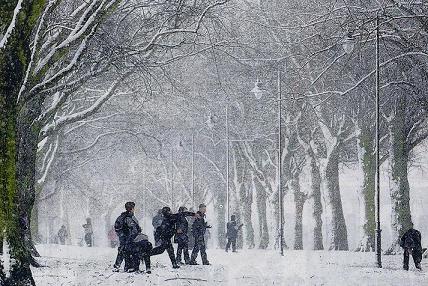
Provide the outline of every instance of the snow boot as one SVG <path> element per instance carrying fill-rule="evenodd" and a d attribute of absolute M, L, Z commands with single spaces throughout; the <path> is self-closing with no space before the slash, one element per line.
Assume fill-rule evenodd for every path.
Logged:
<path fill-rule="evenodd" d="M 119 272 L 120 270 L 120 266 L 114 265 L 113 266 L 113 270 L 111 271 L 115 272 Z"/>
<path fill-rule="evenodd" d="M 410 270 L 409 269 L 409 267 L 407 266 L 403 266 L 403 269 L 406 271 Z"/>
<path fill-rule="evenodd" d="M 134 273 L 134 272 L 138 273 L 140 270 L 137 268 L 130 268 L 125 272 L 130 273 Z"/>

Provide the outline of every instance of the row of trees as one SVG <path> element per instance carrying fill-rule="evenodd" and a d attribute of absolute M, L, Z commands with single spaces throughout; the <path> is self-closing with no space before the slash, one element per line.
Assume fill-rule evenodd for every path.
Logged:
<path fill-rule="evenodd" d="M 55 196 L 56 192 L 44 187 L 49 180 L 65 181 L 67 174 L 73 173 L 78 188 L 83 189 L 91 179 L 77 172 L 82 165 L 95 166 L 99 156 L 121 148 L 142 149 L 146 189 L 151 189 L 148 199 L 158 200 L 154 208 L 171 201 L 177 188 L 185 189 L 178 203 L 189 203 L 192 196 L 189 154 L 170 158 L 171 149 L 176 148 L 177 138 L 196 134 L 196 177 L 194 182 L 199 200 L 211 201 L 215 207 L 219 244 L 224 245 L 226 160 L 230 160 L 231 206 L 244 223 L 246 246 L 264 248 L 274 245 L 279 227 L 279 200 L 277 168 L 277 135 L 275 107 L 277 70 L 282 71 L 283 125 L 281 143 L 282 149 L 283 193 L 294 195 L 295 213 L 294 249 L 303 249 L 303 209 L 305 204 L 312 203 L 314 224 L 312 249 L 349 250 L 348 236 L 339 181 L 339 166 L 345 163 L 357 164 L 364 175 L 359 191 L 364 207 L 364 224 L 359 251 L 374 250 L 374 47 L 376 15 L 381 18 L 381 105 L 382 119 L 381 162 L 389 164 L 394 237 L 398 236 L 411 225 L 410 190 L 407 175 L 413 149 L 427 138 L 426 59 L 427 5 L 422 2 L 387 1 L 380 7 L 378 1 L 256 1 L 233 1 L 219 13 L 214 9 L 227 1 L 55 1 L 16 1 L 1 4 L 0 81 L 1 185 L 0 240 L 9 246 L 14 263 L 11 270 L 0 268 L 0 281 L 6 285 L 33 285 L 29 264 L 37 264 L 30 255 L 31 243 L 30 223 L 33 203 Z M 268 100 L 258 102 L 248 96 L 257 77 L 265 91 L 271 91 Z M 225 106 L 229 107 L 229 139 L 251 139 L 244 142 L 230 142 L 232 153 L 225 158 Z M 357 44 L 349 55 L 341 46 L 347 37 L 352 37 Z M 311 191 L 302 190 L 300 180 L 309 173 Z M 327 224 L 330 231 L 328 240 L 322 236 Z M 213 120 L 211 128 L 205 124 L 208 114 Z M 394 241 L 388 252 L 394 253 L 398 247 Z M 328 212 L 330 221 L 323 221 L 323 212 Z M 136 176 L 142 176 L 142 169 L 137 167 Z M 171 176 L 182 177 L 175 184 Z M 84 191 L 81 196 L 96 197 Z M 258 229 L 253 226 L 257 215 Z M 104 201 L 93 204 L 105 205 Z"/>
<path fill-rule="evenodd" d="M 169 65 L 162 83 L 163 88 L 152 104 L 148 104 L 138 112 L 149 112 L 156 120 L 156 127 L 148 132 L 161 142 L 161 157 L 154 166 L 146 157 L 140 161 L 148 166 L 145 177 L 149 177 L 146 189 L 157 190 L 150 198 L 157 201 L 156 208 L 172 200 L 174 191 L 185 189 L 181 203 L 189 203 L 191 194 L 191 171 L 189 154 L 177 156 L 171 169 L 170 151 L 181 138 L 190 138 L 192 133 L 196 134 L 196 189 L 204 189 L 202 198 L 212 198 L 215 209 L 219 244 L 224 245 L 224 234 L 227 175 L 225 169 L 225 107 L 229 106 L 229 139 L 252 139 L 245 142 L 231 142 L 230 167 L 230 182 L 232 209 L 244 223 L 246 246 L 264 248 L 275 245 L 279 227 L 278 213 L 277 138 L 275 99 L 277 95 L 277 70 L 282 71 L 283 125 L 281 143 L 282 149 L 283 195 L 293 194 L 295 206 L 294 242 L 288 243 L 296 249 L 303 249 L 303 210 L 305 205 L 311 204 L 313 220 L 313 249 L 349 250 L 348 235 L 339 180 L 339 167 L 345 164 L 355 165 L 363 175 L 358 191 L 363 206 L 361 238 L 357 250 L 371 252 L 374 248 L 375 221 L 374 206 L 375 163 L 374 136 L 375 37 L 376 17 L 380 17 L 381 49 L 381 163 L 387 165 L 391 183 L 392 228 L 395 239 L 412 224 L 408 172 L 413 156 L 412 152 L 427 136 L 425 80 L 425 32 L 426 4 L 389 1 L 380 6 L 378 2 L 290 1 L 283 3 L 276 1 L 234 1 L 208 27 L 204 26 L 203 38 L 209 48 L 189 61 Z M 250 92 L 256 79 L 261 80 L 267 99 L 256 101 Z M 355 46 L 350 54 L 344 50 L 343 43 L 352 39 Z M 301 179 L 309 177 L 311 190 L 302 189 Z M 209 116 L 216 117 L 216 123 L 210 129 L 205 122 Z M 386 252 L 395 253 L 398 248 L 395 240 Z M 178 183 L 173 187 L 172 168 Z M 187 140 L 187 152 L 191 143 Z M 254 224 L 255 219 L 258 223 L 258 230 Z M 327 227 L 329 237 L 325 237 Z"/>
<path fill-rule="evenodd" d="M 381 47 L 381 163 L 389 164 L 393 235 L 394 241 L 386 252 L 395 253 L 398 249 L 397 240 L 412 224 L 408 175 L 413 149 L 427 138 L 426 51 L 426 29 L 427 5 L 422 2 L 387 1 L 381 5 L 376 1 L 289 1 L 285 3 L 261 1 L 256 4 L 250 4 L 242 10 L 238 41 L 244 48 L 237 53 L 231 49 L 220 51 L 236 60 L 240 74 L 229 82 L 229 87 L 237 78 L 248 82 L 248 66 L 265 82 L 265 90 L 275 90 L 276 75 L 275 70 L 282 70 L 283 96 L 287 98 L 284 104 L 282 151 L 283 174 L 285 191 L 294 195 L 296 217 L 294 249 L 302 249 L 302 206 L 310 199 L 313 205 L 314 233 L 314 249 L 324 249 L 321 228 L 322 224 L 328 224 L 331 230 L 328 249 L 349 250 L 348 238 L 339 183 L 339 166 L 344 163 L 356 163 L 364 176 L 358 191 L 364 204 L 363 221 L 363 231 L 358 250 L 371 252 L 374 248 L 375 222 L 374 204 L 375 166 L 374 132 L 375 50 L 376 17 L 380 19 Z M 258 149 L 256 144 L 238 143 L 234 145 L 235 153 L 242 159 L 247 160 L 257 192 L 270 194 L 272 206 L 277 209 L 277 185 L 273 169 L 275 153 Z M 309 170 L 312 188 L 311 193 L 302 193 L 298 180 L 305 165 Z M 343 44 L 352 38 L 356 47 L 349 54 L 344 50 Z M 249 122 L 254 113 L 260 116 L 260 110 L 253 112 L 249 107 L 243 122 Z M 244 91 L 234 85 L 233 90 L 248 96 L 251 87 L 245 86 Z M 323 210 L 328 211 L 330 221 L 322 222 L 321 215 Z M 321 205 L 321 188 L 327 198 L 327 205 Z M 260 198 L 259 216 L 265 208 L 264 198 Z M 258 135 L 268 130 L 259 122 Z M 240 204 L 246 204 L 245 195 L 240 197 Z M 240 176 L 242 184 L 249 181 L 244 176 Z M 239 184 L 235 184 L 238 194 L 243 194 L 239 191 Z M 251 126 L 247 136 L 256 128 Z"/>
<path fill-rule="evenodd" d="M 125 95 L 132 92 L 132 81 L 143 75 L 150 76 L 148 70 L 197 52 L 199 39 L 197 35 L 203 19 L 215 8 L 227 1 L 119 1 L 115 0 L 71 1 L 50 0 L 30 1 L 17 0 L 1 2 L 0 39 L 0 163 L 0 194 L 1 198 L 0 219 L 0 240 L 10 252 L 11 268 L 6 269 L 0 264 L 0 281 L 2 285 L 34 285 L 29 264 L 37 265 L 31 256 L 30 217 L 36 194 L 35 172 L 38 147 L 50 146 L 52 154 L 58 144 L 58 133 L 62 127 L 82 120 L 97 112 L 106 101 L 116 94 Z M 79 98 L 86 97 L 88 85 L 98 88 L 91 96 L 91 100 L 79 101 Z M 50 160 L 46 160 L 44 168 L 48 169 Z"/>

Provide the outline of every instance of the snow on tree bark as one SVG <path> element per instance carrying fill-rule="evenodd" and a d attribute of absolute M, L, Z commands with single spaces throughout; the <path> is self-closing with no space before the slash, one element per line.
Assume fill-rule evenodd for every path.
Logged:
<path fill-rule="evenodd" d="M 331 230 L 330 250 L 348 250 L 348 246 L 347 229 L 343 212 L 342 202 L 339 183 L 339 156 L 337 146 L 333 146 L 328 152 L 324 172 L 323 170 L 324 181 L 331 210 L 331 216 L 330 220 Z"/>
<path fill-rule="evenodd" d="M 310 156 L 310 160 L 309 162 L 311 178 L 311 184 L 312 192 L 311 197 L 313 201 L 313 218 L 315 223 L 313 231 L 313 240 L 314 238 L 313 247 L 314 250 L 324 250 L 323 242 L 323 238 L 322 227 L 323 223 L 322 218 L 323 209 L 321 199 L 321 179 L 319 166 L 314 156 Z"/>
<path fill-rule="evenodd" d="M 306 194 L 300 190 L 300 185 L 299 174 L 293 176 L 290 182 L 290 189 L 294 196 L 295 210 L 295 224 L 294 231 L 295 229 L 294 246 L 294 250 L 303 250 L 303 210 L 305 202 L 307 198 Z"/>
<path fill-rule="evenodd" d="M 410 206 L 410 190 L 408 178 L 408 162 L 409 156 L 406 139 L 406 118 L 407 100 L 405 95 L 398 95 L 395 108 L 395 113 L 388 118 L 388 129 L 390 142 L 389 146 L 390 174 L 390 193 L 392 208 L 391 226 L 393 242 L 386 252 L 386 254 L 394 254 L 400 251 L 399 243 L 399 239 L 412 225 L 412 220 Z"/>
<path fill-rule="evenodd" d="M 375 222 L 375 176 L 376 172 L 374 146 L 373 141 L 373 137 L 370 131 L 367 127 L 357 127 L 359 130 L 357 139 L 358 159 L 358 164 L 363 178 L 361 186 L 360 184 L 359 195 L 362 204 L 360 212 L 361 224 L 361 236 L 360 241 L 355 251 L 367 252 L 374 251 L 375 247 L 375 231 L 376 227 Z"/>
<path fill-rule="evenodd" d="M 259 230 L 260 242 L 258 248 L 262 249 L 266 249 L 269 245 L 269 232 L 267 218 L 267 196 L 265 186 L 261 181 L 254 177 L 254 184 L 256 188 L 256 198 L 258 214 L 259 226 Z"/>

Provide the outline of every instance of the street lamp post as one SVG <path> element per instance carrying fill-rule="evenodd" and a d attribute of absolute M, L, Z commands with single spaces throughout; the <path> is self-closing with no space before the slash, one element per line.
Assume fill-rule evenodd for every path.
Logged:
<path fill-rule="evenodd" d="M 192 205 L 195 209 L 196 208 L 195 203 L 195 174 L 194 170 L 195 170 L 194 166 L 195 162 L 194 157 L 194 138 L 194 134 L 192 131 L 192 147 L 191 147 L 192 152 L 191 157 L 192 155 L 191 162 L 192 160 L 191 167 L 191 171 L 192 189 Z"/>
<path fill-rule="evenodd" d="M 280 246 L 280 250 L 282 257 L 284 254 L 284 228 L 283 230 L 284 222 L 283 201 L 282 178 L 282 167 L 281 163 L 282 153 L 282 146 L 281 142 L 282 134 L 282 101 L 281 70 L 278 61 L 277 66 L 277 91 L 278 95 L 277 102 L 277 122 L 278 126 L 277 155 L 277 166 L 278 188 L 278 200 L 279 216 Z M 259 85 L 259 81 L 258 78 L 252 91 L 257 99 L 261 99 L 264 92 Z"/>
<path fill-rule="evenodd" d="M 171 210 L 174 211 L 174 147 L 172 147 L 171 150 Z"/>
<path fill-rule="evenodd" d="M 253 139 L 230 139 L 229 124 L 229 104 L 226 104 L 226 113 L 225 111 L 226 119 L 226 139 L 225 137 L 226 143 L 226 197 L 226 213 L 228 220 L 230 217 L 230 188 L 229 184 L 230 178 L 229 171 L 230 173 L 230 142 L 252 142 L 255 140 Z M 216 122 L 218 116 L 212 115 L 208 118 L 207 124 L 211 127 L 213 127 Z"/>
<path fill-rule="evenodd" d="M 376 231 L 375 239 L 376 255 L 376 260 L 378 268 L 382 268 L 381 243 L 381 236 L 380 207 L 380 114 L 380 100 L 379 102 L 380 94 L 380 33 L 379 28 L 380 24 L 379 19 L 379 11 L 376 15 L 376 19 L 375 23 L 376 27 L 375 56 L 375 62 L 376 67 L 375 72 L 375 167 L 376 171 L 375 178 L 375 209 Z M 345 52 L 349 54 L 353 51 L 355 43 L 351 33 L 349 33 L 345 39 L 342 44 Z"/>
<path fill-rule="evenodd" d="M 376 210 L 375 214 L 376 218 L 376 250 L 377 264 L 379 268 L 382 268 L 381 247 L 381 235 L 380 212 L 380 156 L 380 152 L 379 148 L 380 138 L 379 118 L 380 104 L 379 100 L 380 92 L 380 56 L 379 49 L 380 45 L 379 26 L 379 16 L 377 13 L 376 18 L 376 88 L 375 101 L 376 106 L 375 117 L 376 142 L 375 146 L 376 154 L 376 175 L 375 179 L 376 193 Z"/>
<path fill-rule="evenodd" d="M 226 134 L 227 154 L 227 159 L 226 178 L 226 191 L 227 217 L 227 221 L 229 220 L 230 216 L 230 188 L 229 183 L 230 161 L 229 156 L 230 158 L 230 147 L 229 128 L 229 116 L 228 111 L 229 113 L 229 107 L 227 103 L 226 108 Z"/>

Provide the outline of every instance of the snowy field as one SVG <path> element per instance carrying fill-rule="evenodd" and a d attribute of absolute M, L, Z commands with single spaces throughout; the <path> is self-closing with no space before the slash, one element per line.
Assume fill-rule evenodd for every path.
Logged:
<path fill-rule="evenodd" d="M 208 266 L 184 266 L 180 269 L 172 269 L 166 253 L 152 258 L 152 275 L 143 274 L 113 273 L 110 268 L 116 254 L 116 250 L 109 248 L 87 248 L 72 246 L 48 245 L 38 245 L 38 249 L 43 257 L 38 260 L 47 267 L 32 270 L 37 284 L 41 286 L 57 285 L 103 285 L 107 286 L 138 285 L 166 286 L 171 285 L 249 285 L 253 286 L 272 285 L 397 285 L 428 285 L 428 259 L 422 262 L 423 272 L 416 271 L 412 262 L 409 273 L 401 269 L 401 256 L 383 256 L 384 269 L 377 269 L 374 265 L 374 254 L 348 252 L 306 251 L 285 251 L 284 257 L 280 257 L 276 252 L 257 250 L 244 250 L 238 253 L 226 253 L 222 250 L 208 249 L 208 257 L 212 265 Z"/>

